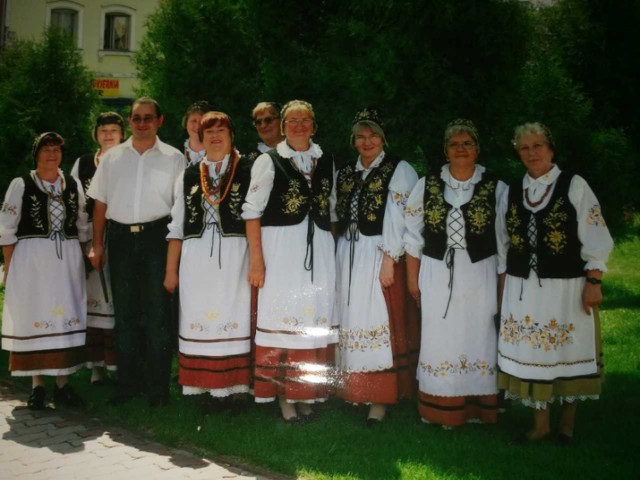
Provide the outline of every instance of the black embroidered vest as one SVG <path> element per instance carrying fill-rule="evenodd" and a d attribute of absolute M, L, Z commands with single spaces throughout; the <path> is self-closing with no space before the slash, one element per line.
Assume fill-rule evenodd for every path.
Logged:
<path fill-rule="evenodd" d="M 546 207 L 534 214 L 537 230 L 537 244 L 535 252 L 537 257 L 537 270 L 539 278 L 574 278 L 584 276 L 585 263 L 580 256 L 581 245 L 577 233 L 577 214 L 568 197 L 569 188 L 573 175 L 562 171 L 558 178 L 552 195 Z M 507 256 L 507 273 L 515 277 L 528 278 L 530 273 L 530 258 L 532 251 L 528 235 L 528 223 L 532 213 L 524 208 L 522 180 L 510 185 L 506 221 L 507 229 L 510 239 L 510 244 Z"/>
<path fill-rule="evenodd" d="M 52 232 L 52 225 L 49 208 L 49 195 L 38 188 L 30 174 L 23 177 L 25 185 L 22 201 L 21 217 L 16 235 L 18 239 L 33 238 L 48 238 Z M 68 239 L 78 239 L 78 232 L 76 223 L 78 217 L 79 201 L 78 184 L 72 176 L 64 175 L 66 185 L 62 195 L 62 202 L 64 206 L 64 216 L 62 228 L 64 236 Z"/>
<path fill-rule="evenodd" d="M 221 192 L 224 192 L 229 180 L 231 184 L 227 195 L 218 206 L 218 212 L 220 223 L 220 228 L 222 236 L 245 236 L 245 223 L 241 216 L 243 202 L 249 187 L 252 162 L 241 155 L 232 178 L 222 178 Z M 185 171 L 183 181 L 185 209 L 183 228 L 184 239 L 201 237 L 206 227 L 206 212 L 204 204 L 206 200 L 203 194 L 200 179 L 200 163 L 189 166 Z M 227 167 L 227 173 L 231 174 L 233 167 L 230 161 Z"/>
<path fill-rule="evenodd" d="M 300 224 L 308 213 L 311 220 L 322 230 L 329 231 L 331 225 L 329 199 L 333 185 L 333 160 L 331 156 L 326 154 L 317 160 L 316 167 L 312 177 L 311 187 L 310 189 L 304 176 L 294 168 L 289 159 L 281 157 L 274 149 L 268 152 L 274 164 L 275 172 L 273 188 L 261 220 L 261 226 L 284 226 Z"/>
<path fill-rule="evenodd" d="M 498 179 L 495 175 L 485 171 L 482 175 L 482 179 L 474 187 L 473 195 L 470 201 L 460 207 L 465 223 L 465 229 L 466 249 L 472 262 L 476 263 L 497 253 L 497 246 L 495 228 L 496 191 Z M 444 196 L 445 182 L 440 179 L 439 175 L 431 174 L 425 178 L 424 203 L 424 224 L 423 235 L 424 241 L 423 254 L 440 260 L 444 259 L 447 248 L 447 216 L 453 207 L 447 203 Z"/>
<path fill-rule="evenodd" d="M 371 236 L 382 234 L 384 216 L 388 195 L 389 184 L 400 159 L 386 156 L 378 167 L 373 169 L 363 181 L 362 178 L 362 171 L 356 171 L 355 164 L 346 166 L 340 170 L 337 180 L 337 205 L 336 209 L 339 220 L 339 233 L 345 232 L 351 220 L 351 206 L 353 194 L 357 191 L 359 185 L 361 185 L 358 201 L 358 215 L 357 222 L 359 231 L 364 235 Z"/>
<path fill-rule="evenodd" d="M 86 203 L 86 211 L 91 222 L 95 201 L 86 195 L 97 168 L 95 164 L 95 154 L 85 154 L 80 157 L 78 163 L 78 176 L 85 195 Z"/>

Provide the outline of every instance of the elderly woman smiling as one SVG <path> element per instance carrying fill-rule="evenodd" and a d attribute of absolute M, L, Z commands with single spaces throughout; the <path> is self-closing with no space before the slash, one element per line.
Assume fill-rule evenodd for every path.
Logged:
<path fill-rule="evenodd" d="M 449 428 L 469 422 L 495 423 L 497 419 L 496 333 L 493 318 L 497 311 L 497 290 L 498 276 L 505 268 L 498 263 L 496 237 L 496 205 L 506 186 L 476 162 L 479 154 L 479 137 L 475 126 L 469 120 L 459 119 L 447 124 L 444 136 L 444 149 L 448 162 L 439 173 L 428 175 L 417 183 L 407 203 L 406 231 L 408 290 L 422 306 L 422 335 L 418 370 L 419 390 L 419 413 L 425 423 L 437 423 Z"/>
<path fill-rule="evenodd" d="M 556 439 L 559 444 L 568 444 L 573 436 L 577 401 L 598 397 L 601 388 L 599 319 L 595 307 L 602 301 L 601 280 L 613 242 L 602 217 L 598 201 L 588 185 L 580 176 L 564 172 L 554 163 L 555 143 L 548 128 L 539 123 L 528 123 L 515 128 L 514 146 L 527 170 L 523 180 L 513 183 L 502 199 L 500 221 L 503 225 L 499 248 L 506 257 L 507 273 L 502 302 L 498 357 L 500 387 L 505 389 L 507 397 L 521 399 L 523 404 L 534 409 L 534 423 L 530 431 L 513 439 L 517 443 L 544 439 L 550 435 L 550 405 L 556 401 L 563 404 Z"/>
<path fill-rule="evenodd" d="M 337 313 L 340 320 L 339 365 L 342 375 L 339 393 L 348 402 L 370 404 L 367 424 L 372 426 L 381 421 L 385 415 L 386 405 L 396 403 L 400 397 L 412 396 L 415 388 L 415 368 L 409 368 L 409 340 L 417 341 L 417 318 L 414 302 L 407 302 L 405 265 L 403 260 L 404 206 L 409 195 L 418 178 L 413 168 L 406 162 L 387 154 L 384 150 L 386 140 L 382 118 L 376 109 L 367 108 L 357 113 L 353 123 L 351 141 L 359 155 L 355 162 L 342 168 L 338 175 L 338 201 L 337 208 L 340 230 L 337 252 Z M 411 339 L 408 334 L 409 323 L 413 326 Z"/>

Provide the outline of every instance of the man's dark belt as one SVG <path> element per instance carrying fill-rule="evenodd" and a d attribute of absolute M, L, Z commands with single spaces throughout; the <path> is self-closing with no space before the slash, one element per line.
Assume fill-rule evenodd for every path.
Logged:
<path fill-rule="evenodd" d="M 120 223 L 109 219 L 109 228 L 114 232 L 127 232 L 135 234 L 154 229 L 160 227 L 166 228 L 170 220 L 170 216 L 168 216 L 149 222 L 144 223 L 126 224 Z"/>

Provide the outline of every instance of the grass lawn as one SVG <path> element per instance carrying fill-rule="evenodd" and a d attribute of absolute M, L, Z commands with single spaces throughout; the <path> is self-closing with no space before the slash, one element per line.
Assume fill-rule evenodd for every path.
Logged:
<path fill-rule="evenodd" d="M 225 455 L 287 475 L 315 479 L 426 479 L 450 480 L 473 479 L 635 479 L 640 478 L 640 272 L 640 238 L 635 234 L 619 240 L 609 263 L 610 271 L 605 277 L 604 288 L 605 301 L 601 313 L 606 380 L 600 401 L 589 401 L 579 404 L 575 443 L 566 449 L 549 443 L 522 447 L 511 447 L 506 444 L 514 431 L 527 428 L 531 413 L 518 405 L 511 407 L 494 426 L 469 425 L 449 431 L 419 422 L 415 403 L 407 402 L 392 408 L 390 417 L 378 429 L 368 430 L 364 425 L 366 410 L 332 400 L 323 406 L 320 419 L 308 425 L 286 425 L 279 421 L 275 404 L 251 406 L 247 413 L 234 415 L 221 411 L 202 412 L 200 398 L 180 396 L 177 384 L 173 386 L 172 403 L 167 407 L 151 411 L 141 399 L 119 408 L 106 407 L 106 401 L 112 394 L 111 387 L 90 387 L 88 371 L 77 373 L 71 381 L 88 402 L 87 409 L 92 416 L 142 432 L 167 445 L 190 449 L 204 455 Z M 0 377 L 7 379 L 8 354 L 0 353 Z M 18 379 L 19 383 L 29 390 L 29 380 Z"/>

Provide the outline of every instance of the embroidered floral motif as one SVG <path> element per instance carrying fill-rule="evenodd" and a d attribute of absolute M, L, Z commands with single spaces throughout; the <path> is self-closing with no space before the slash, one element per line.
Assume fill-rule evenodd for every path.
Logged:
<path fill-rule="evenodd" d="M 289 188 L 287 192 L 281 196 L 285 207 L 284 212 L 285 214 L 294 215 L 298 214 L 301 208 L 306 204 L 308 197 L 302 194 L 300 190 L 300 185 L 298 181 L 292 178 L 289 182 Z"/>
<path fill-rule="evenodd" d="M 234 182 L 231 187 L 230 191 L 229 200 L 229 207 L 232 217 L 236 220 L 242 220 L 241 213 L 242 196 L 240 192 L 240 186 L 241 186 L 239 182 Z"/>
<path fill-rule="evenodd" d="M 65 310 L 64 306 L 58 306 L 54 308 L 53 307 L 52 312 L 53 316 L 57 317 L 61 317 L 64 315 L 65 311 Z"/>
<path fill-rule="evenodd" d="M 33 195 L 30 197 L 33 202 L 30 209 L 30 214 L 34 225 L 37 229 L 44 230 L 44 225 L 43 220 L 40 214 L 41 206 L 42 206 L 40 201 L 36 195 Z"/>
<path fill-rule="evenodd" d="M 521 224 L 521 221 L 518 215 L 518 210 L 516 205 L 512 203 L 506 216 L 506 220 L 507 230 L 510 236 L 510 248 L 513 248 L 515 250 L 522 250 L 525 246 L 524 238 L 517 233 Z"/>
<path fill-rule="evenodd" d="M 353 352 L 357 351 L 362 352 L 368 350 L 380 350 L 378 349 L 389 347 L 390 343 L 390 333 L 388 325 L 381 325 L 373 329 L 340 329 L 339 336 L 339 349 Z"/>
<path fill-rule="evenodd" d="M 596 204 L 592 207 L 590 209 L 588 213 L 587 220 L 587 224 L 595 226 L 607 227 L 601 212 L 600 206 Z"/>
<path fill-rule="evenodd" d="M 547 226 L 549 230 L 544 237 L 543 240 L 550 250 L 552 254 L 558 254 L 563 252 L 567 244 L 567 238 L 562 229 L 566 222 L 568 217 L 566 212 L 563 211 L 564 199 L 559 197 L 554 204 L 551 210 L 543 222 Z"/>
<path fill-rule="evenodd" d="M 218 319 L 220 315 L 218 311 L 214 310 L 210 310 L 206 312 L 205 311 L 204 316 L 205 318 L 210 321 L 214 321 Z"/>
<path fill-rule="evenodd" d="M 467 213 L 468 219 L 468 224 L 471 232 L 475 234 L 482 234 L 486 231 L 487 227 L 491 225 L 494 210 L 490 199 L 495 195 L 495 182 L 489 182 L 482 185 L 474 194 L 470 202 Z"/>
<path fill-rule="evenodd" d="M 4 213 L 7 213 L 11 215 L 16 216 L 17 214 L 17 206 L 15 205 L 10 205 L 5 202 L 2 205 L 1 211 Z"/>
<path fill-rule="evenodd" d="M 323 178 L 320 182 L 320 188 L 321 190 L 318 194 L 314 196 L 314 201 L 318 208 L 319 213 L 322 214 L 328 210 L 329 202 L 329 198 L 331 187 L 329 179 Z"/>
<path fill-rule="evenodd" d="M 43 321 L 37 321 L 33 323 L 34 328 L 40 329 L 51 330 L 55 331 L 59 330 L 58 325 L 59 322 L 56 320 L 45 320 Z M 81 323 L 79 319 L 75 317 L 71 318 L 66 318 L 61 321 L 61 325 L 63 329 L 70 329 L 76 327 Z"/>
<path fill-rule="evenodd" d="M 69 195 L 69 214 L 67 217 L 67 223 L 71 224 L 72 226 L 76 223 L 77 219 L 78 209 L 78 203 L 76 199 L 77 193 L 72 191 Z"/>
<path fill-rule="evenodd" d="M 357 183 L 357 179 L 355 175 L 353 166 L 347 166 L 341 171 L 338 180 L 338 196 L 336 208 L 339 219 L 345 219 L 349 217 L 351 196 L 354 189 Z"/>
<path fill-rule="evenodd" d="M 282 318 L 282 323 L 291 329 L 298 332 L 305 333 L 306 328 L 318 328 L 316 327 L 328 328 L 329 322 L 328 318 L 324 317 L 310 318 L 301 319 L 296 317 L 291 316 Z M 315 307 L 308 307 L 303 308 L 303 314 L 306 318 L 311 315 L 315 315 Z"/>
<path fill-rule="evenodd" d="M 470 363 L 466 355 L 460 355 L 457 360 L 450 361 L 446 360 L 434 365 L 420 361 L 420 368 L 428 375 L 435 377 L 445 377 L 449 375 L 455 375 L 478 374 L 481 376 L 496 375 L 496 365 L 484 360 L 477 359 Z"/>
<path fill-rule="evenodd" d="M 435 233 L 440 232 L 444 232 L 446 227 L 445 222 L 448 213 L 443 194 L 442 196 L 441 188 L 436 177 L 432 176 L 426 179 L 424 210 L 424 224 L 427 229 Z"/>
<path fill-rule="evenodd" d="M 413 217 L 420 216 L 424 215 L 424 211 L 422 206 L 420 206 L 416 208 L 409 207 L 405 207 L 405 215 Z"/>
<path fill-rule="evenodd" d="M 187 221 L 191 224 L 195 223 L 198 219 L 198 209 L 194 197 L 200 189 L 200 185 L 196 184 L 191 187 L 189 192 L 185 198 L 185 208 L 187 215 Z"/>
<path fill-rule="evenodd" d="M 557 350 L 561 347 L 573 343 L 574 339 L 572 332 L 576 329 L 572 323 L 566 324 L 560 324 L 554 319 L 550 320 L 547 324 L 541 324 L 535 321 L 528 315 L 521 320 L 516 319 L 511 315 L 502 323 L 499 333 L 505 343 L 510 343 L 517 346 L 521 343 L 528 344 L 534 349 L 543 349 L 544 351 Z"/>

